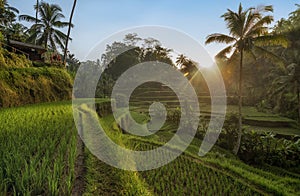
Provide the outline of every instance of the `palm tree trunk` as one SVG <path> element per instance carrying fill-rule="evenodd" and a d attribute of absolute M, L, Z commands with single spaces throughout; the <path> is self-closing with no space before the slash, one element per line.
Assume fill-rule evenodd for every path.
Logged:
<path fill-rule="evenodd" d="M 297 94 L 298 108 L 298 122 L 300 126 L 300 86 L 298 80 L 297 82 Z"/>
<path fill-rule="evenodd" d="M 39 0 L 37 0 L 36 7 L 36 25 L 38 23 L 38 19 L 39 5 Z"/>
<path fill-rule="evenodd" d="M 39 0 L 37 0 L 36 7 L 36 25 L 38 23 L 38 19 L 39 7 Z M 37 41 L 37 38 L 35 38 L 35 45 Z"/>
<path fill-rule="evenodd" d="M 72 20 L 76 5 L 77 1 L 78 0 L 74 0 L 74 1 L 71 13 L 69 22 L 69 26 L 68 30 L 66 43 L 65 45 L 64 54 L 63 61 L 65 68 L 66 66 L 66 57 L 67 59 L 66 55 L 67 57 L 68 44 L 70 36 L 71 28 L 72 24 Z"/>
<path fill-rule="evenodd" d="M 242 92 L 243 74 L 243 49 L 241 49 L 240 58 L 239 75 L 239 96 L 238 113 L 239 117 L 238 128 L 238 136 L 237 141 L 234 147 L 233 152 L 236 156 L 238 152 L 240 147 L 242 134 Z"/>

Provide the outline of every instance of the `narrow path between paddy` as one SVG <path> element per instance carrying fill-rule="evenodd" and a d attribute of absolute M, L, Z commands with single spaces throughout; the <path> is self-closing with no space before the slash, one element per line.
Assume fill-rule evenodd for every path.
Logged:
<path fill-rule="evenodd" d="M 77 155 L 75 165 L 75 180 L 74 185 L 72 191 L 72 195 L 78 196 L 83 195 L 83 194 L 85 190 L 85 175 L 86 171 L 85 164 L 84 158 L 85 160 L 84 149 L 84 145 L 80 137 L 78 135 L 77 137 Z"/>

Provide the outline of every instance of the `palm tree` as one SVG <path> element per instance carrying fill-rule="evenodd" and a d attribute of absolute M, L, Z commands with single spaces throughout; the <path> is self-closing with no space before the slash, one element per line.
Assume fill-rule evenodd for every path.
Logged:
<path fill-rule="evenodd" d="M 295 47 L 290 47 L 282 52 L 282 55 L 286 62 L 286 66 L 274 67 L 272 71 L 270 72 L 269 76 L 273 81 L 268 93 L 271 99 L 275 105 L 274 110 L 281 110 L 281 111 L 285 110 L 291 111 L 295 109 L 295 101 L 297 104 L 298 121 L 300 126 L 300 60 L 299 43 L 297 44 L 293 43 Z M 290 108 L 288 103 L 293 103 Z M 291 42 L 294 38 L 290 37 Z M 295 32 L 289 32 L 292 34 Z M 286 99 L 289 98 L 289 100 Z"/>
<path fill-rule="evenodd" d="M 184 76 L 188 78 L 189 80 L 193 78 L 197 71 L 197 63 L 185 56 L 186 55 L 181 54 L 176 58 L 176 62 L 177 67 L 184 75 Z"/>
<path fill-rule="evenodd" d="M 287 56 L 289 60 L 291 63 L 286 66 L 280 67 L 275 67 L 270 74 L 270 78 L 274 78 L 272 84 L 272 85 L 269 91 L 270 97 L 275 99 L 277 103 L 275 108 L 280 108 L 281 103 L 284 102 L 286 106 L 286 102 L 284 99 L 286 94 L 292 94 L 292 101 L 296 101 L 298 105 L 297 109 L 298 115 L 298 121 L 300 124 L 300 52 L 296 50 L 291 50 L 293 51 L 287 51 Z"/>
<path fill-rule="evenodd" d="M 10 28 L 9 30 L 10 34 L 10 38 L 14 40 L 21 41 L 25 41 L 28 36 L 28 34 L 26 33 L 28 29 L 27 28 L 27 27 L 19 23 L 13 23 Z"/>
<path fill-rule="evenodd" d="M 16 15 L 17 14 L 19 13 L 18 9 L 14 7 L 11 7 L 7 2 L 7 0 L 1 0 L 0 3 L 0 24 L 2 28 L 6 28 L 10 25 L 15 21 Z"/>
<path fill-rule="evenodd" d="M 268 30 L 267 26 L 273 21 L 273 17 L 269 15 L 262 14 L 268 12 L 273 12 L 273 6 L 264 6 L 257 8 L 248 8 L 245 11 L 240 3 L 237 13 L 229 9 L 228 9 L 226 13 L 221 16 L 227 24 L 227 28 L 229 29 L 229 35 L 218 33 L 212 34 L 208 36 L 205 43 L 208 44 L 214 42 L 224 43 L 231 44 L 217 54 L 217 57 L 223 57 L 227 55 L 231 54 L 230 59 L 235 56 L 239 54 L 239 77 L 238 92 L 239 100 L 238 109 L 239 121 L 238 136 L 236 144 L 233 149 L 233 153 L 237 154 L 239 149 L 242 135 L 242 96 L 243 74 L 243 59 L 245 51 L 255 58 L 257 53 L 266 55 L 268 57 L 276 58 L 276 55 L 275 55 L 264 48 L 263 46 L 273 45 L 287 45 L 287 41 L 281 36 L 273 35 L 268 34 Z"/>
<path fill-rule="evenodd" d="M 175 62 L 177 66 L 179 69 L 183 67 L 181 66 L 184 66 L 189 63 L 189 60 L 185 55 L 181 54 L 176 58 L 176 62 Z"/>
<path fill-rule="evenodd" d="M 68 42 L 70 37 L 70 33 L 72 26 L 72 20 L 76 5 L 77 1 L 78 0 L 74 0 L 72 9 L 70 17 L 68 30 L 66 42 L 64 50 L 64 53 L 63 62 L 66 67 L 67 49 L 68 51 Z"/>
<path fill-rule="evenodd" d="M 31 16 L 25 15 L 19 15 L 19 19 L 34 23 L 29 30 L 31 34 L 27 41 L 29 42 L 33 42 L 36 40 L 37 44 L 44 45 L 47 49 L 49 45 L 53 50 L 57 50 L 57 45 L 62 49 L 64 49 L 64 44 L 67 39 L 67 35 L 58 29 L 61 28 L 68 27 L 70 23 L 59 21 L 65 17 L 62 13 L 61 7 L 55 4 L 51 4 L 42 2 L 38 6 L 38 11 L 40 18 L 36 20 L 36 18 Z"/>

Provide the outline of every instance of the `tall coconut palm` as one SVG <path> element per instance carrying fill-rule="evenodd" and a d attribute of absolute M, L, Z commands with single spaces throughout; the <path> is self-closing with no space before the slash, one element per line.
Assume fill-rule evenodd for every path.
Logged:
<path fill-rule="evenodd" d="M 281 36 L 272 35 L 268 34 L 268 25 L 273 21 L 273 17 L 269 15 L 264 15 L 264 13 L 273 12 L 273 6 L 264 6 L 257 8 L 248 8 L 245 11 L 240 3 L 237 13 L 229 9 L 228 9 L 226 13 L 221 16 L 226 23 L 227 27 L 229 31 L 229 35 L 218 33 L 212 34 L 208 36 L 205 43 L 208 44 L 214 42 L 229 44 L 231 44 L 218 53 L 217 57 L 228 57 L 225 55 L 230 55 L 229 59 L 239 54 L 239 79 L 238 90 L 239 102 L 238 106 L 239 122 L 238 136 L 236 144 L 233 150 L 233 154 L 237 154 L 239 149 L 242 135 L 242 95 L 243 73 L 243 61 L 244 53 L 248 53 L 254 57 L 258 54 L 264 54 L 268 57 L 275 57 L 277 56 L 267 50 L 262 46 L 277 45 L 287 45 L 287 41 Z"/>
<path fill-rule="evenodd" d="M 69 25 L 68 30 L 66 42 L 64 50 L 64 53 L 63 62 L 66 67 L 67 49 L 68 51 L 68 42 L 70 37 L 70 33 L 72 26 L 72 20 L 74 13 L 77 1 L 78 0 L 74 0 L 72 9 L 69 21 Z"/>
<path fill-rule="evenodd" d="M 47 49 L 49 45 L 53 50 L 57 50 L 57 45 L 62 49 L 64 49 L 64 44 L 67 39 L 67 35 L 58 29 L 61 28 L 68 27 L 70 22 L 63 22 L 60 20 L 66 17 L 62 14 L 62 10 L 60 6 L 55 4 L 50 4 L 45 2 L 41 2 L 38 6 L 38 12 L 40 19 L 31 16 L 25 15 L 19 15 L 19 19 L 34 23 L 29 30 L 31 34 L 27 41 L 32 42 L 36 41 L 37 44 L 42 45 Z"/>

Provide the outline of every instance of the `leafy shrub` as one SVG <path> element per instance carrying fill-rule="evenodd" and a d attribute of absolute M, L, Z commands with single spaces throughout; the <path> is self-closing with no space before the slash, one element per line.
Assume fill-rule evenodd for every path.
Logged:
<path fill-rule="evenodd" d="M 238 130 L 238 114 L 234 113 L 227 115 L 224 123 L 223 126 L 222 132 L 220 133 L 219 138 L 217 142 L 218 145 L 226 149 L 231 150 L 233 149 L 234 145 L 237 140 Z"/>
<path fill-rule="evenodd" d="M 252 131 L 244 132 L 241 147 L 239 153 L 239 157 L 246 162 L 254 164 L 261 164 L 266 163 L 274 166 L 285 167 L 283 168 L 295 167 L 300 164 L 300 138 L 295 136 L 293 139 L 289 139 L 281 138 L 276 137 L 276 134 L 268 132 L 260 133 Z"/>
<path fill-rule="evenodd" d="M 240 149 L 238 155 L 240 159 L 247 163 L 252 164 L 260 165 L 261 164 L 269 164 L 269 165 L 287 168 L 299 166 L 300 162 L 300 139 L 298 136 L 292 137 L 282 137 L 271 132 L 263 132 L 251 131 L 243 130 L 243 131 Z M 220 147 L 231 151 L 232 150 L 237 139 L 238 127 L 238 118 L 237 114 L 231 114 L 226 117 L 222 131 L 219 136 L 217 143 Z M 206 129 L 203 125 L 199 127 L 198 133 L 196 135 L 199 139 L 203 139 Z"/>

